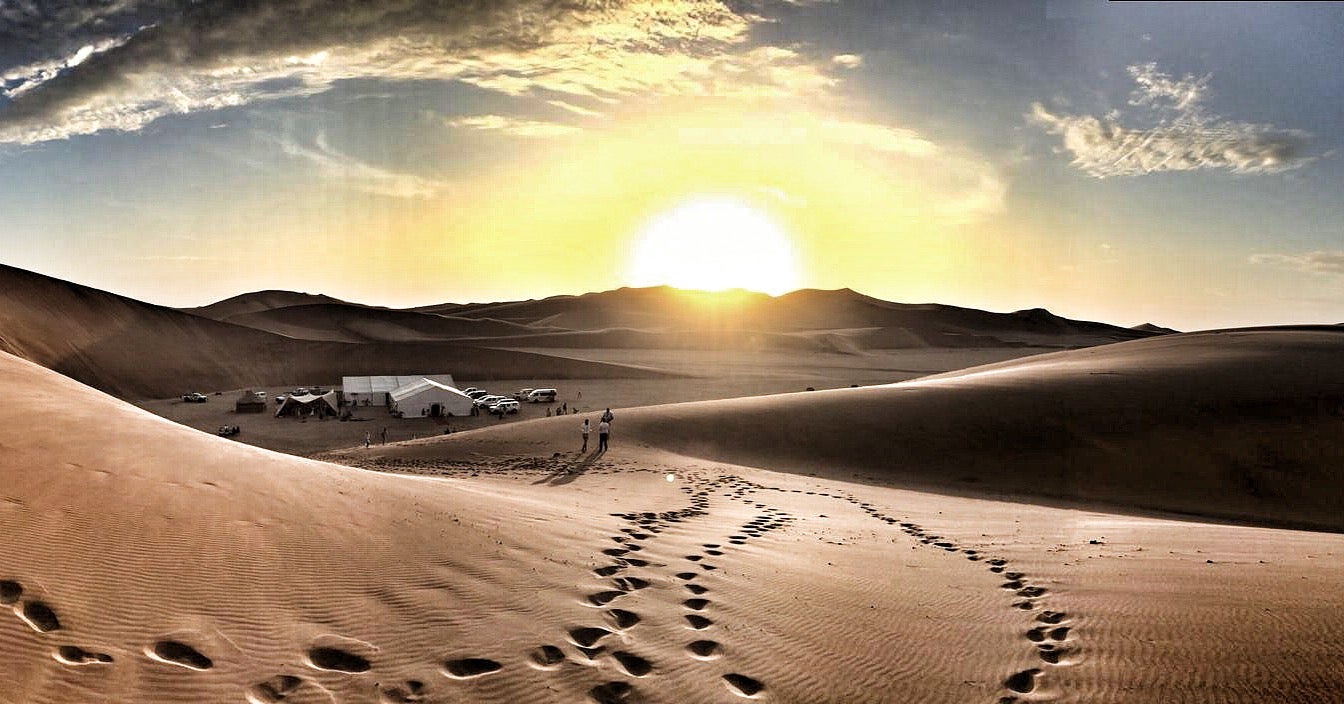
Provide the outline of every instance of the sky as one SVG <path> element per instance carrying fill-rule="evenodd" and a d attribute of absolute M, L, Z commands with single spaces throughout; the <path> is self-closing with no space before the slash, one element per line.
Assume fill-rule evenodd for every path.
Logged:
<path fill-rule="evenodd" d="M 261 288 L 299 290 L 386 306 L 531 298 L 660 283 L 782 290 L 848 287 L 889 301 L 945 303 L 999 311 L 1044 307 L 1063 315 L 1127 325 L 1150 322 L 1186 330 L 1263 324 L 1344 322 L 1344 71 L 1344 5 L 1304 3 L 915 2 L 828 0 L 496 0 L 492 2 L 313 0 L 222 2 L 179 0 L 0 0 L 0 262 L 164 305 L 193 306 Z"/>

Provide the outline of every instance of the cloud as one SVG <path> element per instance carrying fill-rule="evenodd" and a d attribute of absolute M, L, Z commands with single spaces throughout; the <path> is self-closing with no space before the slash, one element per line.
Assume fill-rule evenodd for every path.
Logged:
<path fill-rule="evenodd" d="M 491 114 L 489 115 L 474 116 L 445 120 L 445 124 L 450 127 L 490 131 L 494 131 L 514 136 L 536 138 L 558 137 L 577 133 L 582 130 L 577 127 L 551 122 L 530 120 Z"/>
<path fill-rule="evenodd" d="M 857 68 L 863 64 L 863 60 L 862 56 L 853 54 L 840 54 L 832 57 L 831 62 L 837 66 L 849 69 Z"/>
<path fill-rule="evenodd" d="M 1344 251 L 1336 250 L 1332 251 L 1316 251 L 1303 254 L 1290 255 L 1286 254 L 1262 253 L 1254 254 L 1248 260 L 1254 264 L 1279 266 L 1310 273 L 1344 275 Z"/>
<path fill-rule="evenodd" d="M 609 104 L 634 95 L 701 95 L 751 97 L 797 97 L 833 86 L 832 65 L 814 61 L 789 48 L 747 45 L 748 29 L 760 18 L 736 12 L 721 0 L 498 0 L 491 2 L 297 0 L 281 3 L 214 3 L 120 0 L 65 0 L 24 15 L 22 20 L 37 36 L 12 31 L 18 46 L 0 50 L 0 61 L 9 55 L 29 57 L 1 69 L 4 99 L 0 100 L 0 143 L 28 144 L 107 130 L 133 131 L 166 116 L 316 94 L 342 79 L 458 80 L 512 96 L 559 94 L 585 97 Z M 80 39 L 76 45 L 50 39 L 69 31 Z"/>
<path fill-rule="evenodd" d="M 1210 76 L 1173 79 L 1151 63 L 1127 67 L 1137 86 L 1129 97 L 1129 110 L 1116 110 L 1103 117 L 1054 113 L 1039 103 L 1034 103 L 1027 119 L 1052 134 L 1060 136 L 1063 148 L 1073 154 L 1073 165 L 1095 177 L 1144 175 L 1157 172 L 1220 169 L 1243 174 L 1273 173 L 1299 168 L 1314 159 L 1305 152 L 1311 136 L 1302 131 L 1226 119 L 1205 109 Z"/>
<path fill-rule="evenodd" d="M 311 147 L 285 137 L 272 138 L 285 154 L 309 162 L 326 178 L 338 180 L 352 188 L 377 195 L 399 198 L 431 198 L 446 188 L 444 183 L 412 174 L 398 172 L 364 162 L 331 147 L 323 134 L 319 134 Z"/>

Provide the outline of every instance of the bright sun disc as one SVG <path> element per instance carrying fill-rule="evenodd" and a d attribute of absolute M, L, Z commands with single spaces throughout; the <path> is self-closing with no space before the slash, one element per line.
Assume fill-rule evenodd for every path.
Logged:
<path fill-rule="evenodd" d="M 777 295 L 799 288 L 799 274 L 792 243 L 782 229 L 763 213 L 738 201 L 725 198 L 702 198 L 684 204 L 654 219 L 643 229 L 633 249 L 630 276 L 634 286 L 668 285 L 680 288 L 713 291 L 740 288 Z"/>

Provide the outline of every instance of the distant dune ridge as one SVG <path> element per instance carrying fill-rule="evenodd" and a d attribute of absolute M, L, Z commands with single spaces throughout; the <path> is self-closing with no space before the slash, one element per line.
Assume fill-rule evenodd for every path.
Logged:
<path fill-rule="evenodd" d="M 502 347 L 553 348 L 743 349 L 856 354 L 878 348 L 1077 347 L 1146 337 L 1157 333 L 1057 317 L 1042 308 L 1003 314 L 939 305 L 908 305 L 885 302 L 850 291 L 801 290 L 778 298 L 740 291 L 714 295 L 659 287 L 494 304 L 448 304 L 403 311 L 347 303 L 322 295 L 275 291 L 241 295 L 201 308 L 178 310 L 154 305 L 15 268 L 0 266 L 0 348 L 123 398 L 166 397 L 194 389 L 229 389 L 257 385 L 300 383 L 335 384 L 344 374 L 390 374 L 442 367 L 462 378 L 646 378 L 658 372 L 498 349 Z"/>
<path fill-rule="evenodd" d="M 512 378 L 520 367 L 550 378 L 644 378 L 660 375 L 652 371 L 503 350 L 486 351 L 459 342 L 417 340 L 358 343 L 297 339 L 166 308 L 0 264 L 0 349 L 37 363 L 122 398 L 170 397 L 191 390 L 214 390 L 278 384 L 337 384 L 342 375 L 423 373 L 426 369 L 443 369 L 467 379 Z"/>
<path fill-rule="evenodd" d="M 884 301 L 849 290 L 802 290 L 776 297 L 744 291 L 710 293 L 653 286 L 515 302 L 432 305 L 398 311 L 348 304 L 337 307 L 313 307 L 304 295 L 270 291 L 244 295 L 188 312 L 297 337 L 358 341 L 403 336 L 416 338 L 461 339 L 520 347 L 628 347 L 773 349 L 856 353 L 868 348 L 1041 346 L 1058 348 L 1084 346 L 1140 338 L 1170 331 L 1157 328 L 1124 328 L 1102 323 L 1070 320 L 1037 308 L 1004 314 L 937 304 L 903 304 Z"/>

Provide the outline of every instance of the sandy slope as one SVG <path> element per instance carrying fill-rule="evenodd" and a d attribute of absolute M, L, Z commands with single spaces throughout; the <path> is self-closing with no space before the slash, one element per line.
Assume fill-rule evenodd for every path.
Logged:
<path fill-rule="evenodd" d="M 922 493 L 805 475 L 828 472 L 828 427 L 808 415 L 841 413 L 823 396 L 809 412 L 789 397 L 618 412 L 616 444 L 605 456 L 575 453 L 574 418 L 544 419 L 399 446 L 341 452 L 344 461 L 437 477 L 368 472 L 266 453 L 175 426 L 13 357 L 0 357 L 0 381 L 11 397 L 0 409 L 0 596 L 13 615 L 0 610 L 0 702 L 199 701 L 242 702 L 713 701 L 836 702 L 1194 702 L 1335 701 L 1344 683 L 1344 536 L 1166 521 Z M 1234 339 L 1025 360 L 917 384 L 936 419 L 942 395 L 996 387 L 953 403 L 969 419 L 975 402 L 1022 395 L 1015 373 L 1058 395 L 1099 367 L 1178 377 L 1192 385 L 1243 374 L 1248 363 L 1266 379 L 1213 397 L 1257 400 L 1301 373 L 1328 385 L 1336 342 L 1325 332 L 1301 331 L 1266 343 L 1261 332 Z M 734 446 L 793 475 L 693 459 L 638 444 L 684 444 L 706 455 Z M 885 436 L 853 427 L 844 446 L 884 449 Z M 1283 491 L 1328 492 L 1339 482 L 1323 473 Z M 814 454 L 772 427 L 815 439 Z M 834 392 L 840 401 L 901 388 Z M 795 452 L 787 463 L 770 453 L 781 440 Z M 1181 395 L 1148 391 L 1181 408 Z M 780 421 L 792 413 L 806 416 L 798 427 Z M 1094 468 L 1094 481 L 1121 464 Z M 1210 410 L 1193 427 L 1218 419 Z"/>
<path fill-rule="evenodd" d="M 753 466 L 814 471 L 885 484 L 927 487 L 946 492 L 1061 500 L 1120 509 L 1148 509 L 1277 525 L 1344 530 L 1344 488 L 1335 469 L 1344 465 L 1344 329 L 1321 327 L 1193 333 L 1029 357 L 889 385 L 621 410 L 619 431 L 625 440 L 688 455 Z M 544 424 L 532 424 L 478 442 L 499 442 L 503 448 L 551 443 L 556 431 Z M 448 456 L 465 451 L 452 444 L 403 447 L 406 455 Z"/>

